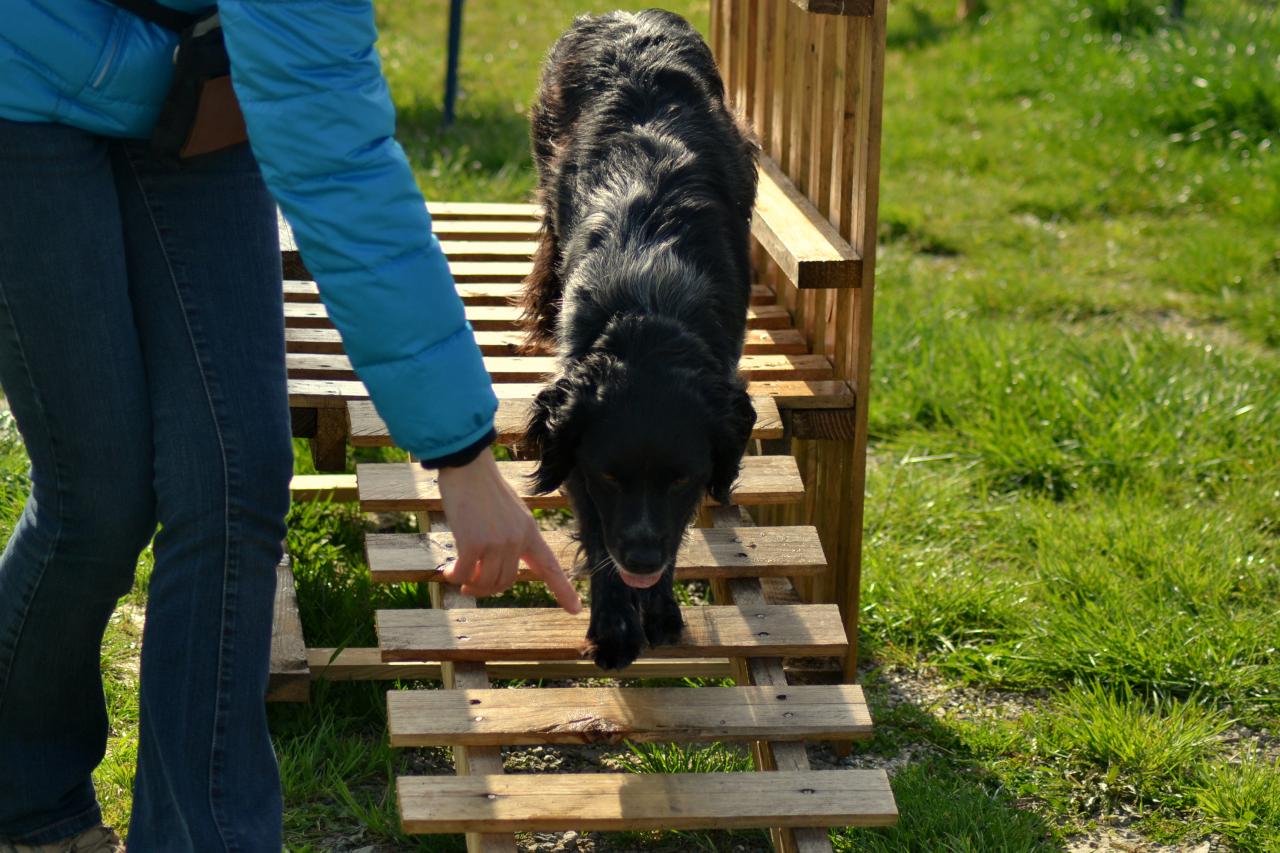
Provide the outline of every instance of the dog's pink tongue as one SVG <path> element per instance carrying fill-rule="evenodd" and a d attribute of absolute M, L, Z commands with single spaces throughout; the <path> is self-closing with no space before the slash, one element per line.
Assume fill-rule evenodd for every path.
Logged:
<path fill-rule="evenodd" d="M 628 586 L 641 589 L 649 588 L 655 585 L 661 578 L 662 572 L 657 572 L 646 575 L 639 575 L 631 573 L 619 568 L 618 570 L 623 580 Z"/>

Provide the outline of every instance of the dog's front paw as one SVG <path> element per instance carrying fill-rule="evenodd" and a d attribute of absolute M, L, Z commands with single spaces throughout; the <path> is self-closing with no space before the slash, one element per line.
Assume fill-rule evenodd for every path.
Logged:
<path fill-rule="evenodd" d="M 605 670 L 618 670 L 629 666 L 641 653 L 645 640 L 645 632 L 638 613 L 631 606 L 624 609 L 612 609 L 609 613 L 598 616 L 594 613 L 587 636 L 593 645 L 592 656 L 597 666 Z"/>
<path fill-rule="evenodd" d="M 679 606 L 673 597 L 672 596 L 654 597 L 644 603 L 643 622 L 646 639 L 651 646 L 675 644 L 680 641 L 684 625 Z"/>

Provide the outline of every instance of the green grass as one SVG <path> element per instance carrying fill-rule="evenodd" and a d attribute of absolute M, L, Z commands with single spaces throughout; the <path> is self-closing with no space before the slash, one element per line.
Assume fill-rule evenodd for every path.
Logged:
<path fill-rule="evenodd" d="M 1154 0 L 1001 0 L 978 19 L 956 24 L 953 0 L 894 0 L 890 11 L 861 645 L 877 735 L 854 752 L 855 763 L 901 762 L 892 779 L 902 816 L 898 828 L 835 832 L 838 850 L 1053 851 L 1073 832 L 1121 819 L 1151 839 L 1192 843 L 1211 835 L 1238 851 L 1280 851 L 1280 236 L 1280 17 L 1260 0 L 1191 0 L 1181 22 Z M 525 121 L 543 52 L 577 12 L 615 7 L 606 1 L 469 4 L 457 125 L 439 129 L 445 2 L 380 3 L 381 49 L 400 115 L 400 134 L 425 194 L 434 199 L 524 201 L 534 184 Z M 386 739 L 381 685 L 318 685 L 311 705 L 271 709 L 285 787 L 289 849 L 460 849 L 458 838 L 408 839 L 399 833 L 390 779 L 400 773 L 444 771 L 449 757 L 440 750 L 391 750 Z M 339 647 L 372 643 L 371 611 L 422 602 L 418 589 L 372 586 L 360 554 L 366 522 L 347 508 L 296 507 L 289 521 L 303 620 L 310 644 Z M 127 816 L 136 730 L 136 647 L 149 563 L 109 629 L 103 664 L 113 716 L 111 748 L 96 778 L 110 821 Z M 647 746 L 620 753 L 630 768 L 650 772 L 743 766 L 743 752 L 714 745 L 689 749 Z M 757 849 L 759 834 L 642 834 L 617 839 L 625 850 Z M 14 434 L 0 427 L 0 533 L 15 524 L 26 489 L 25 464 Z M 927 700 L 893 701 L 888 667 L 977 696 L 967 711 Z M 529 604 L 541 593 L 524 586 L 505 600 Z M 675 4 L 705 28 L 702 3 Z"/>

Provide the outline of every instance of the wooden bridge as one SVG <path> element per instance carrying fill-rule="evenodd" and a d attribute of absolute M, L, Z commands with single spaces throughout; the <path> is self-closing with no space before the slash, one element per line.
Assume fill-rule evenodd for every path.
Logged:
<path fill-rule="evenodd" d="M 735 687 L 568 687 L 513 690 L 491 687 L 491 679 L 601 677 L 583 653 L 587 619 L 549 608 L 486 608 L 439 580 L 455 554 L 434 474 L 411 463 L 362 464 L 345 471 L 346 447 L 389 446 L 392 441 L 352 369 L 286 226 L 281 223 L 291 404 L 295 436 L 310 438 L 318 475 L 295 477 L 294 500 L 358 501 L 363 510 L 414 512 L 420 532 L 367 537 L 368 564 L 375 582 L 429 584 L 433 609 L 377 612 L 378 648 L 305 648 L 288 564 L 281 565 L 270 699 L 305 702 L 311 679 L 440 680 L 446 689 L 390 691 L 387 714 L 393 746 L 453 746 L 458 776 L 398 779 L 399 806 L 406 832 L 467 832 L 468 850 L 513 851 L 515 831 L 770 827 L 779 850 L 830 851 L 826 827 L 893 824 L 897 808 L 882 770 L 811 770 L 803 741 L 848 741 L 870 737 L 872 723 L 855 675 L 886 0 L 711 0 L 711 40 L 734 107 L 751 123 L 765 148 L 753 228 L 756 278 L 742 363 L 757 414 L 753 442 L 730 506 L 707 505 L 677 560 L 677 579 L 709 579 L 716 604 L 683 610 L 687 627 L 679 644 L 651 650 L 622 674 L 628 679 L 679 676 L 733 678 Z M 532 465 L 520 447 L 527 406 L 555 365 L 549 353 L 520 355 L 514 298 L 530 268 L 539 214 L 533 205 L 430 203 L 430 212 L 498 392 L 498 440 L 514 452 L 499 468 L 531 507 L 565 507 L 563 495 L 530 495 L 525 477 Z M 500 746 L 625 741 L 738 741 L 751 743 L 760 774 L 503 775 Z M 566 564 L 574 562 L 569 537 L 552 532 L 547 539 Z"/>

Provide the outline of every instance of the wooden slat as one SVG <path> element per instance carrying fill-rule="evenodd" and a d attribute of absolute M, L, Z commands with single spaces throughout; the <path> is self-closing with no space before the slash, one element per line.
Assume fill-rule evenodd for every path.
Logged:
<path fill-rule="evenodd" d="M 438 483 L 438 474 L 413 463 L 362 463 L 356 466 L 362 509 L 370 512 L 393 511 L 438 511 L 443 509 Z M 748 456 L 743 461 L 742 471 L 733 494 L 733 503 L 748 505 L 787 503 L 799 500 L 803 494 L 803 486 L 794 459 L 786 456 Z M 530 508 L 563 508 L 569 506 L 566 497 L 558 492 L 546 495 L 531 494 L 529 477 L 538 463 L 531 461 L 506 461 L 498 463 L 499 470 L 508 483 Z"/>
<path fill-rule="evenodd" d="M 291 408 L 344 408 L 351 400 L 366 400 L 370 397 L 362 382 L 344 380 L 288 379 L 289 404 Z"/>
<path fill-rule="evenodd" d="M 319 474 L 315 475 L 294 475 L 291 481 L 290 488 L 291 499 L 298 502 L 309 501 L 353 502 L 358 500 L 357 479 L 355 475 L 345 474 Z"/>
<path fill-rule="evenodd" d="M 635 742 L 689 742 L 754 740 L 801 741 L 808 739 L 869 739 L 872 726 L 860 686 L 850 685 L 795 686 L 782 691 L 771 687 L 561 688 L 390 691 L 387 697 L 388 725 L 391 745 L 397 747 L 620 743 L 623 739 Z"/>
<path fill-rule="evenodd" d="M 426 660 L 469 661 L 577 659 L 588 655 L 587 630 L 590 614 L 585 610 L 575 617 L 555 608 L 487 608 L 472 610 L 378 610 L 374 617 L 384 660 Z M 758 657 L 801 656 L 829 657 L 842 655 L 847 647 L 839 611 L 834 605 L 813 604 L 793 606 L 695 606 L 682 608 L 685 627 L 677 644 L 646 648 L 642 656 L 670 658 L 718 656 Z"/>
<path fill-rule="evenodd" d="M 862 258 L 836 229 L 792 183 L 775 163 L 766 157 L 761 157 L 759 192 L 752 222 L 752 234 L 779 266 L 790 281 L 801 289 L 855 287 L 860 283 Z"/>
<path fill-rule="evenodd" d="M 833 374 L 830 362 L 824 355 L 742 355 L 739 365 L 739 372 L 749 380 L 820 380 L 831 379 Z M 484 365 L 494 383 L 545 382 L 556 372 L 559 360 L 550 356 L 485 356 Z M 289 377 L 347 380 L 354 380 L 357 376 L 348 358 L 344 354 L 290 353 L 285 356 Z"/>
<path fill-rule="evenodd" d="M 624 670 L 607 672 L 600 669 L 590 660 L 491 662 L 485 665 L 490 679 L 553 680 L 596 678 L 603 676 L 643 679 L 699 678 L 718 679 L 730 677 L 729 661 L 724 658 L 691 658 L 687 659 L 644 659 L 636 661 Z M 442 662 L 398 661 L 382 661 L 380 649 L 368 647 L 353 647 L 339 650 L 331 648 L 313 648 L 308 650 L 308 660 L 312 678 L 336 681 L 393 680 L 413 680 L 440 681 L 442 676 Z"/>
<path fill-rule="evenodd" d="M 806 354 L 808 350 L 803 338 L 796 329 L 754 329 L 748 330 L 744 344 L 744 354 L 758 355 L 769 354 Z M 331 328 L 318 328 L 310 329 L 288 328 L 285 333 L 288 353 L 311 353 L 338 354 L 344 352 L 341 339 L 337 331 Z M 483 355 L 491 356 L 519 356 L 525 341 L 525 334 L 516 330 L 502 331 L 481 331 L 474 334 Z M 533 354 L 552 355 L 550 350 L 545 349 Z"/>
<path fill-rule="evenodd" d="M 854 396 L 849 383 L 838 380 L 785 381 L 765 380 L 749 382 L 747 390 L 751 397 L 772 397 L 780 408 L 848 409 L 854 407 Z M 344 406 L 348 400 L 367 400 L 369 396 L 362 383 L 345 380 L 289 379 L 290 407 L 311 407 L 315 408 Z M 499 400 L 532 400 L 545 385 L 539 383 L 500 383 L 493 387 Z"/>
<path fill-rule="evenodd" d="M 458 283 L 455 288 L 464 304 L 496 306 L 510 305 L 524 292 L 523 282 L 499 281 L 494 282 L 476 281 Z M 283 284 L 285 302 L 317 304 L 321 302 L 319 290 L 315 282 L 304 280 L 286 280 Z M 752 286 L 750 297 L 751 305 L 770 305 L 774 303 L 774 293 L 764 285 L 757 284 Z"/>
<path fill-rule="evenodd" d="M 392 446 L 393 442 L 384 423 L 371 402 L 365 401 L 352 401 L 348 406 L 352 445 L 362 447 Z M 522 441 L 529 414 L 530 400 L 501 399 L 495 417 L 495 428 L 498 434 L 497 443 L 505 445 L 517 444 Z M 751 400 L 756 413 L 756 420 L 752 434 L 753 438 L 765 440 L 781 438 L 784 433 L 781 415 L 772 397 L 758 397 Z"/>
<path fill-rule="evenodd" d="M 434 219 L 471 220 L 485 220 L 489 219 L 502 220 L 532 219 L 536 221 L 541 219 L 542 209 L 539 205 L 524 203 L 432 202 L 427 203 L 428 211 Z"/>
<path fill-rule="evenodd" d="M 276 588 L 271 643 L 269 678 L 266 697 L 267 702 L 308 702 L 310 695 L 310 671 L 300 619 L 294 579 L 289 558 L 286 554 L 277 566 Z"/>
<path fill-rule="evenodd" d="M 474 305 L 466 307 L 466 317 L 476 331 L 507 331 L 515 329 L 520 312 L 519 307 L 502 305 Z M 324 306 L 318 303 L 287 302 L 284 306 L 285 328 L 332 328 L 332 323 Z M 790 316 L 784 308 L 774 305 L 755 305 L 748 308 L 747 325 L 753 329 L 785 329 L 791 326 Z"/>
<path fill-rule="evenodd" d="M 442 241 L 450 240 L 485 241 L 489 240 L 506 241 L 532 240 L 536 238 L 541 227 L 540 220 L 535 218 L 525 219 L 476 220 L 449 218 L 435 218 L 432 224 L 433 233 Z"/>
<path fill-rule="evenodd" d="M 751 828 L 774 825 L 797 826 L 876 826 L 893 824 L 897 813 L 884 770 L 831 770 L 821 772 L 645 774 L 602 774 L 527 775 L 461 778 L 439 777 L 400 777 L 397 782 L 402 827 L 409 833 L 439 833 L 468 831 L 647 830 L 677 830 Z"/>
<path fill-rule="evenodd" d="M 440 239 L 468 233 L 466 229 L 458 230 L 458 224 L 475 222 L 478 228 L 490 229 L 484 233 L 496 234 L 506 232 L 514 234 L 528 234 L 535 233 L 541 218 L 541 207 L 529 204 L 429 202 L 426 207 L 433 220 L 433 231 Z M 298 252 L 296 241 L 287 220 L 278 211 L 278 233 L 282 254 L 296 256 Z M 534 231 L 520 231 L 521 228 L 532 228 Z"/>
<path fill-rule="evenodd" d="M 825 571 L 824 549 L 812 527 L 763 527 L 735 529 L 691 529 L 676 557 L 676 578 L 681 579 L 809 575 Z M 448 533 L 370 534 L 365 537 L 366 556 L 372 580 L 376 583 L 433 582 L 442 580 L 442 573 L 456 558 L 453 536 Z M 578 543 L 568 530 L 552 530 L 543 532 L 543 537 L 564 567 L 576 563 Z M 533 576 L 522 563 L 517 580 L 533 580 Z"/>

